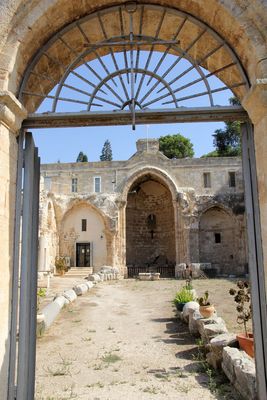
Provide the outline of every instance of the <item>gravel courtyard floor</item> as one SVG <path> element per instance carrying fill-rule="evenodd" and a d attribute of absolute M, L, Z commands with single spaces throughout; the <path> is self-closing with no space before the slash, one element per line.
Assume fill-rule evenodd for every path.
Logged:
<path fill-rule="evenodd" d="M 76 302 L 65 307 L 51 328 L 37 341 L 36 400 L 57 400 L 74 399 L 99 400 L 120 400 L 159 399 L 182 400 L 239 399 L 224 379 L 213 375 L 210 369 L 206 370 L 198 357 L 199 353 L 195 338 L 190 335 L 185 325 L 177 320 L 172 302 L 175 292 L 184 284 L 174 280 L 165 280 L 150 282 L 143 282 L 132 280 L 125 280 L 116 282 L 106 282 L 97 286 L 86 295 L 78 298 Z M 216 287 L 223 287 L 214 280 L 209 283 L 216 294 Z M 231 283 L 223 280 L 226 289 Z M 207 285 L 202 282 L 204 292 Z M 201 285 L 200 280 L 196 285 Z"/>

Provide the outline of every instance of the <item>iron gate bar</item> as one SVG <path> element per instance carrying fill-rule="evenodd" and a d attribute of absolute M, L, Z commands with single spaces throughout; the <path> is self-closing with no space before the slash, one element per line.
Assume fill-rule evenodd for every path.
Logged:
<path fill-rule="evenodd" d="M 255 342 L 255 354 L 256 372 L 257 386 L 258 392 L 256 397 L 260 400 L 266 400 L 267 386 L 267 321 L 266 298 L 266 293 L 262 247 L 261 226 L 257 179 L 256 163 L 254 143 L 254 133 L 251 123 L 241 124 L 242 142 L 242 153 L 243 171 L 245 191 L 245 200 L 247 223 L 248 242 L 249 270 L 251 285 L 251 295 L 253 310 L 252 316 L 253 320 L 253 330 Z"/>
<path fill-rule="evenodd" d="M 31 265 L 30 288 L 30 329 L 29 352 L 29 380 L 28 399 L 32 400 L 34 399 L 35 383 L 36 349 L 36 335 L 37 313 L 37 297 L 38 275 L 38 241 L 39 219 L 39 201 L 40 179 L 40 159 L 38 156 L 38 150 L 35 146 L 34 159 L 34 170 L 33 193 L 33 199 L 32 222 L 33 227 L 32 232 L 32 254 Z"/>
<path fill-rule="evenodd" d="M 10 359 L 9 363 L 8 386 L 8 400 L 14 400 L 16 394 L 15 391 L 15 387 L 17 351 L 17 333 L 18 311 L 18 302 L 19 297 L 18 293 L 19 283 L 19 270 L 20 264 L 19 260 L 20 254 L 21 223 L 22 191 L 22 182 L 23 160 L 24 129 L 21 129 L 18 139 L 18 159 L 17 166 L 16 189 L 15 218 L 14 242 L 13 255 L 12 287 L 11 321 L 10 333 Z"/>
<path fill-rule="evenodd" d="M 32 221 L 33 199 L 34 169 L 34 143 L 31 135 L 26 135 L 24 155 L 24 170 L 23 193 L 22 235 L 21 256 L 20 294 L 19 319 L 18 362 L 17 389 L 16 400 L 29 400 L 28 394 L 29 386 L 30 351 L 30 307 L 31 303 L 30 296 L 30 292 L 31 284 L 30 284 L 32 260 L 32 232 L 33 228 Z"/>
<path fill-rule="evenodd" d="M 136 111 L 136 124 L 142 124 L 177 123 L 192 122 L 228 121 L 250 121 L 246 111 L 241 106 L 226 106 L 224 107 L 207 107 L 191 108 L 181 107 L 176 109 L 148 110 Z M 38 128 L 61 127 L 99 126 L 124 125 L 129 125 L 131 122 L 131 112 L 124 110 L 119 111 L 101 112 L 97 111 L 93 112 L 58 113 L 29 114 L 28 118 L 23 121 L 23 128 Z"/>

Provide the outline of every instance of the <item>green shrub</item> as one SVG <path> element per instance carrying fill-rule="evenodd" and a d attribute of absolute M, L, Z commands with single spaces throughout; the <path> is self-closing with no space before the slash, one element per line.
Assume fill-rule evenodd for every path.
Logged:
<path fill-rule="evenodd" d="M 192 292 L 184 287 L 179 291 L 177 292 L 175 297 L 174 299 L 174 303 L 186 303 L 194 300 L 194 296 Z"/>

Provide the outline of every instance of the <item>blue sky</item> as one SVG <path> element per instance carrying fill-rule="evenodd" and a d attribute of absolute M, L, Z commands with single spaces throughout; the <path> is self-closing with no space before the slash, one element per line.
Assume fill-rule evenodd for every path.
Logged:
<path fill-rule="evenodd" d="M 99 157 L 104 143 L 106 139 L 110 140 L 112 148 L 114 160 L 124 160 L 129 158 L 136 150 L 136 141 L 140 138 L 157 138 L 163 135 L 180 133 L 190 139 L 194 145 L 195 157 L 199 157 L 204 154 L 213 150 L 213 139 L 212 135 L 215 129 L 225 126 L 223 123 L 185 123 L 181 124 L 143 125 L 136 126 L 136 131 L 132 131 L 131 126 L 99 127 L 48 129 L 43 129 L 33 130 L 35 143 L 38 148 L 42 163 L 53 163 L 58 161 L 63 162 L 75 162 L 80 150 L 87 154 L 89 161 L 99 161 Z"/>

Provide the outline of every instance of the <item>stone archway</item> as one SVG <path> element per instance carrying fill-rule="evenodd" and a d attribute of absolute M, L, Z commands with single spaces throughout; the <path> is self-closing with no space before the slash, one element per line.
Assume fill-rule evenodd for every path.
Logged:
<path fill-rule="evenodd" d="M 174 210 L 171 193 L 168 187 L 157 179 L 153 174 L 147 174 L 141 176 L 133 182 L 128 192 L 126 210 L 126 264 L 128 268 L 128 276 L 132 276 L 138 271 L 152 271 L 161 272 L 161 277 L 174 276 L 174 269 L 176 262 L 175 225 Z"/>
<path fill-rule="evenodd" d="M 2 51 L 0 67 L 1 71 L 0 80 L 1 87 L 5 92 L 1 92 L 1 122 L 0 131 L 2 147 L 0 155 L 3 166 L 1 201 L 2 207 L 1 216 L 2 222 L 1 226 L 2 240 L 0 244 L 0 252 L 3 256 L 1 267 L 3 279 L 0 284 L 1 292 L 5 294 L 1 299 L 1 324 L 3 328 L 0 333 L 1 395 L 5 400 L 7 389 L 7 371 L 9 359 L 9 342 L 11 299 L 12 259 L 14 226 L 14 215 L 16 172 L 14 166 L 17 160 L 17 147 L 16 136 L 22 121 L 27 115 L 27 111 L 15 98 L 23 73 L 36 51 L 43 46 L 49 37 L 65 25 L 78 19 L 82 16 L 111 4 L 108 0 L 91 2 L 81 1 L 75 2 L 75 7 L 69 2 L 62 0 L 53 0 L 42 3 L 38 1 L 16 1 L 6 0 L 1 4 L 1 12 L 6 15 L 5 21 L 1 26 L 1 39 L 0 46 Z M 264 308 L 266 302 L 264 283 L 267 274 L 264 270 L 262 257 L 267 258 L 267 247 L 266 242 L 267 232 L 266 161 L 267 137 L 266 133 L 267 123 L 267 87 L 266 83 L 267 75 L 267 34 L 266 30 L 267 12 L 265 3 L 259 0 L 248 2 L 211 0 L 208 9 L 206 2 L 201 0 L 179 1 L 167 1 L 170 6 L 179 8 L 207 23 L 213 29 L 226 41 L 238 56 L 250 80 L 251 87 L 242 99 L 242 103 L 255 126 L 255 139 L 251 135 L 249 145 L 253 160 L 251 182 L 254 197 L 252 208 L 249 212 L 257 216 L 257 223 L 253 225 L 259 227 L 253 243 L 258 255 L 251 260 L 257 263 L 260 259 L 260 277 L 258 281 L 262 283 L 260 297 Z M 255 306 L 266 323 L 266 316 L 263 307 L 260 313 L 258 303 Z M 258 371 L 262 382 L 265 382 L 261 373 L 264 369 L 263 360 Z M 254 140 L 257 165 L 255 164 L 253 142 Z M 259 188 L 259 196 L 257 192 L 256 174 Z M 258 200 L 260 204 L 260 214 L 257 207 Z M 261 392 L 262 400 L 265 393 Z M 256 214 L 254 207 L 256 203 Z"/>
<path fill-rule="evenodd" d="M 87 243 L 90 256 L 88 260 L 88 265 L 78 265 L 81 266 L 91 266 L 96 273 L 102 265 L 113 265 L 114 261 L 113 246 L 113 237 L 108 226 L 108 222 L 98 210 L 90 204 L 83 201 L 70 205 L 63 215 L 60 222 L 59 237 L 59 255 L 65 257 L 70 257 L 70 267 L 77 266 L 77 245 Z"/>

